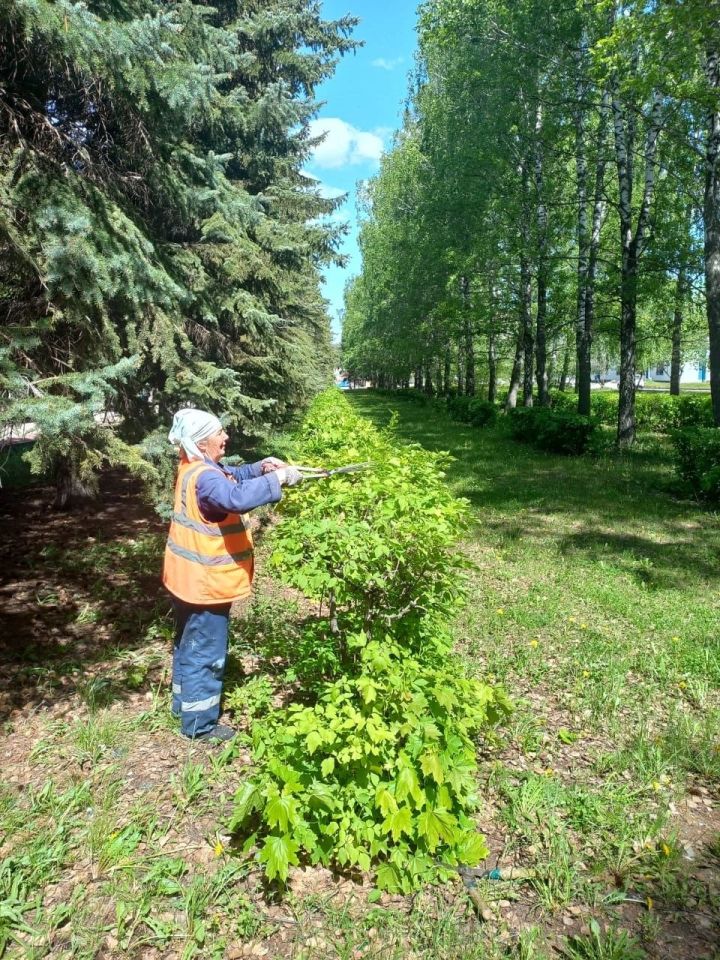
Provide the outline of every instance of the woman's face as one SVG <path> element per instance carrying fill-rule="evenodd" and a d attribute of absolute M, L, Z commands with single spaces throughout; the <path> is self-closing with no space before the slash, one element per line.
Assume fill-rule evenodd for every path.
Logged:
<path fill-rule="evenodd" d="M 214 434 L 206 440 L 198 444 L 199 449 L 209 458 L 217 462 L 224 456 L 226 444 L 228 439 L 228 434 L 222 429 Z"/>

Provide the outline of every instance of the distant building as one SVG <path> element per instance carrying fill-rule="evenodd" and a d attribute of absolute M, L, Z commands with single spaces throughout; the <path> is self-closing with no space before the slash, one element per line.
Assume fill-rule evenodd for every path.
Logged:
<path fill-rule="evenodd" d="M 664 383 L 669 383 L 671 378 L 670 374 L 671 366 L 669 362 L 665 363 L 662 362 L 636 372 L 636 386 L 643 387 L 645 380 Z M 680 384 L 705 383 L 710 381 L 709 369 L 706 363 L 698 362 L 687 362 L 681 366 Z M 620 373 L 619 368 L 608 368 L 601 370 L 597 368 L 593 370 L 591 379 L 593 384 L 611 389 L 617 389 Z"/>
<path fill-rule="evenodd" d="M 705 362 L 692 362 L 681 365 L 680 383 L 688 383 L 709 382 L 710 379 L 709 370 Z M 668 363 L 661 363 L 649 368 L 645 372 L 645 377 L 650 380 L 669 383 L 671 378 L 670 374 L 672 366 Z"/>

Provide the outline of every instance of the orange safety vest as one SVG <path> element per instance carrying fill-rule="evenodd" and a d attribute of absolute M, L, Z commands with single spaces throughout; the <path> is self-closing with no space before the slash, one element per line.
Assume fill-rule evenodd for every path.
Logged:
<path fill-rule="evenodd" d="M 251 591 L 254 568 L 252 535 L 239 514 L 229 513 L 220 523 L 209 523 L 201 514 L 197 498 L 196 485 L 199 474 L 206 470 L 222 470 L 206 462 L 188 461 L 183 457 L 179 467 L 175 490 L 174 507 L 164 558 L 163 583 L 172 594 L 185 602 L 198 605 L 209 605 L 227 603 L 247 596 Z M 230 483 L 236 480 L 222 471 Z"/>

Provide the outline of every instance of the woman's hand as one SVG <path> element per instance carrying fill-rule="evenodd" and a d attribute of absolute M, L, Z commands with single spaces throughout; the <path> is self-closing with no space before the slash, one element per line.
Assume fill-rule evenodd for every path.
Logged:
<path fill-rule="evenodd" d="M 287 465 L 283 461 L 275 457 L 270 456 L 265 458 L 261 461 L 261 466 L 262 474 L 265 474 L 276 471 L 285 467 Z"/>
<path fill-rule="evenodd" d="M 284 466 L 277 470 L 277 474 L 278 480 L 281 486 L 285 485 L 289 486 L 293 486 L 300 483 L 304 478 L 302 473 L 295 466 Z"/>

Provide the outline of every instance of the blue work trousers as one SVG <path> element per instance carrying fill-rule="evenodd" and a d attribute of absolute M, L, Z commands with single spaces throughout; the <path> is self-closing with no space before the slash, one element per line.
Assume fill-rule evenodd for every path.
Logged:
<path fill-rule="evenodd" d="M 172 597 L 176 623 L 174 643 L 172 682 L 172 712 L 181 718 L 182 734 L 193 738 L 209 732 L 218 722 L 223 679 L 227 655 L 230 604 L 207 606 L 196 606 Z"/>

